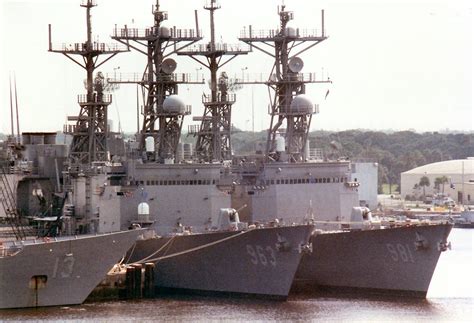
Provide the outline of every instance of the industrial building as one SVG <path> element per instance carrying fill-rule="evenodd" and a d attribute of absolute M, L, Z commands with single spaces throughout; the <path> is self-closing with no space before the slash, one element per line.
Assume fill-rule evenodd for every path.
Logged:
<path fill-rule="evenodd" d="M 474 204 L 474 157 L 469 157 L 466 159 L 450 160 L 439 162 L 429 164 L 412 169 L 401 174 L 401 195 L 404 199 L 408 196 L 413 196 L 419 198 L 423 196 L 423 188 L 426 196 L 431 196 L 440 193 L 451 198 L 459 204 Z M 429 180 L 429 185 L 424 186 L 420 186 L 420 179 L 425 175 Z M 446 177 L 446 182 L 435 187 L 436 179 Z"/>

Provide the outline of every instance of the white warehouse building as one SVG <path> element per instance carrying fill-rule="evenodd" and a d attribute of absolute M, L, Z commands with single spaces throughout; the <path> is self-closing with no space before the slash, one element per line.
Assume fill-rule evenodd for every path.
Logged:
<path fill-rule="evenodd" d="M 430 185 L 425 187 L 425 195 L 432 195 L 444 192 L 445 195 L 450 197 L 458 203 L 465 204 L 474 204 L 474 157 L 470 157 L 466 159 L 450 160 L 424 165 L 402 173 L 401 176 L 401 195 L 403 199 L 408 195 L 419 195 L 423 192 L 422 188 L 415 189 L 421 178 L 425 176 L 429 179 Z M 438 189 L 435 188 L 435 184 L 436 178 L 444 176 L 447 178 L 448 182 L 443 186 Z"/>

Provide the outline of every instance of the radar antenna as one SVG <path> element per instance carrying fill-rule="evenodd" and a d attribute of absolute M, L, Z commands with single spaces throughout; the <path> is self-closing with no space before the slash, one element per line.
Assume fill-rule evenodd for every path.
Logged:
<path fill-rule="evenodd" d="M 103 75 L 99 72 L 94 79 L 93 75 L 96 68 L 100 66 L 116 55 L 121 52 L 128 51 L 128 49 L 120 49 L 115 45 L 111 45 L 92 41 L 91 13 L 91 8 L 96 6 L 95 0 L 83 0 L 80 6 L 86 8 L 87 34 L 87 38 L 85 42 L 63 45 L 61 49 L 54 49 L 52 45 L 51 36 L 51 25 L 49 25 L 49 51 L 63 54 L 77 64 L 86 70 L 87 75 L 86 84 L 87 93 L 78 96 L 78 102 L 80 106 L 80 111 L 78 116 L 68 117 L 68 121 L 75 122 L 75 125 L 65 125 L 65 132 L 72 134 L 73 138 L 70 148 L 69 157 L 69 161 L 71 165 L 82 166 L 91 166 L 94 161 L 105 161 L 108 159 L 107 138 L 108 131 L 107 122 L 107 107 L 111 103 L 112 99 L 111 95 L 104 93 Z M 109 55 L 103 61 L 98 62 L 99 55 Z M 72 55 L 77 55 L 82 56 L 83 62 L 75 59 Z"/>
<path fill-rule="evenodd" d="M 203 7 L 210 12 L 210 23 L 211 39 L 209 43 L 193 47 L 189 47 L 183 50 L 178 52 L 178 55 L 185 55 L 190 57 L 203 66 L 209 69 L 211 76 L 210 85 L 211 91 L 210 95 L 203 94 L 202 99 L 204 106 L 204 111 L 202 117 L 194 117 L 193 121 L 201 121 L 200 125 L 191 125 L 188 130 L 188 134 L 197 136 L 196 149 L 196 156 L 200 161 L 209 162 L 227 160 L 231 159 L 232 150 L 231 145 L 231 124 L 232 106 L 235 101 L 235 94 L 227 93 L 233 89 L 237 89 L 236 85 L 230 82 L 224 72 L 218 79 L 217 72 L 223 66 L 239 55 L 247 54 L 251 49 L 242 49 L 239 45 L 216 44 L 215 37 L 215 31 L 214 14 L 216 10 L 221 9 L 219 4 L 216 0 L 212 0 Z M 224 57 L 228 58 L 222 61 Z"/>
<path fill-rule="evenodd" d="M 142 112 L 143 121 L 138 140 L 140 144 L 139 150 L 145 150 L 145 139 L 153 136 L 157 152 L 158 163 L 166 160 L 176 158 L 184 116 L 191 114 L 191 107 L 187 104 L 184 109 L 167 109 L 163 104 L 168 96 L 178 94 L 178 84 L 203 84 L 202 78 L 192 79 L 191 74 L 174 74 L 177 64 L 170 56 L 179 50 L 202 39 L 198 28 L 197 15 L 196 19 L 196 29 L 179 29 L 165 27 L 163 22 L 168 19 L 168 12 L 160 10 L 159 0 L 157 0 L 152 12 L 154 19 L 154 26 L 144 29 L 128 28 L 125 24 L 124 28 L 114 30 L 112 38 L 147 56 L 147 64 L 143 75 L 121 76 L 109 79 L 109 83 L 126 83 L 139 84 L 142 88 L 144 107 Z M 154 154 L 151 159 L 155 161 Z"/>
<path fill-rule="evenodd" d="M 284 2 L 278 10 L 280 21 L 279 30 L 270 30 L 266 33 L 261 31 L 254 33 L 251 26 L 243 30 L 239 39 L 253 47 L 274 58 L 274 65 L 268 81 L 264 82 L 255 81 L 241 82 L 243 84 L 266 84 L 274 93 L 270 106 L 270 114 L 271 118 L 266 147 L 266 155 L 267 161 L 285 161 L 296 162 L 305 160 L 305 152 L 312 115 L 318 112 L 318 106 L 311 103 L 309 99 L 304 96 L 306 83 L 328 83 L 329 79 L 325 80 L 321 77 L 318 81 L 315 73 L 305 74 L 301 72 L 304 65 L 303 60 L 297 56 L 326 39 L 324 27 L 324 11 L 322 11 L 322 25 L 320 31 L 304 31 L 288 26 L 288 22 L 293 19 L 293 12 L 285 10 Z M 282 133 L 286 123 L 286 133 L 284 133 L 286 143 L 284 152 L 276 151 L 276 137 Z M 300 49 L 296 54 L 292 51 Z M 255 44 L 260 42 L 263 46 Z"/>

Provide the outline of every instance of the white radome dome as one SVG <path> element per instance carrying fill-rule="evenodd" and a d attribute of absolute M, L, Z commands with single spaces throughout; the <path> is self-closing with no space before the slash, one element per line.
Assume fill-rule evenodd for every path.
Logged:
<path fill-rule="evenodd" d="M 149 207 L 148 203 L 144 202 L 140 203 L 138 206 L 137 212 L 138 210 L 138 215 L 149 215 Z"/>
<path fill-rule="evenodd" d="M 159 36 L 164 37 L 170 37 L 171 35 L 171 30 L 170 28 L 163 24 L 161 24 L 158 30 L 159 34 Z"/>
<path fill-rule="evenodd" d="M 300 112 L 305 114 L 308 113 L 313 113 L 314 105 L 312 101 L 308 96 L 304 94 L 301 94 L 294 97 L 290 105 L 290 111 L 293 112 Z"/>
<path fill-rule="evenodd" d="M 181 114 L 185 112 L 186 108 L 186 106 L 183 100 L 177 95 L 171 95 L 167 97 L 166 97 L 164 101 L 163 102 L 163 111 L 168 112 Z"/>

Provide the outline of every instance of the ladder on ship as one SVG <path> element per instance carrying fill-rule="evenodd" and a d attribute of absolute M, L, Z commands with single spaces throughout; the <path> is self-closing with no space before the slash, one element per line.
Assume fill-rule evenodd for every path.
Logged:
<path fill-rule="evenodd" d="M 0 167 L 0 201 L 4 210 L 7 220 L 10 225 L 15 236 L 17 240 L 25 239 L 26 235 L 21 224 L 19 213 L 16 204 L 14 194 L 7 176 L 8 173 L 5 167 Z"/>

